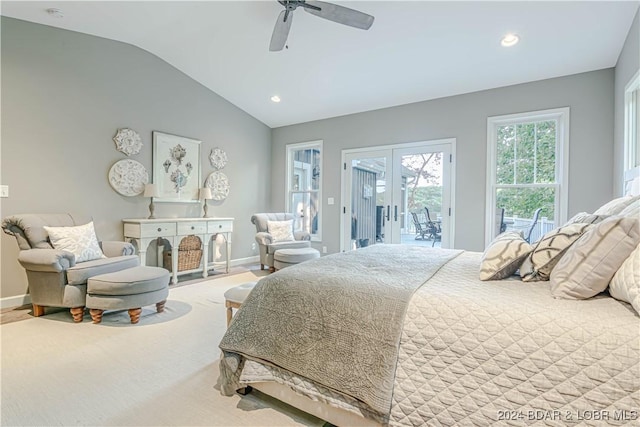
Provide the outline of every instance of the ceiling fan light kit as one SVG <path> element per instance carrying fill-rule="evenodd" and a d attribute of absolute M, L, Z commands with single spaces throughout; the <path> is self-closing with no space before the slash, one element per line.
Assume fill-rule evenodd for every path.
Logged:
<path fill-rule="evenodd" d="M 280 12 L 273 31 L 269 49 L 271 51 L 281 51 L 285 46 L 292 22 L 293 18 L 293 13 L 298 7 L 302 7 L 306 12 L 325 19 L 345 25 L 365 30 L 369 29 L 373 23 L 375 17 L 359 11 L 334 4 L 320 1 L 310 0 L 277 0 L 286 9 Z"/>

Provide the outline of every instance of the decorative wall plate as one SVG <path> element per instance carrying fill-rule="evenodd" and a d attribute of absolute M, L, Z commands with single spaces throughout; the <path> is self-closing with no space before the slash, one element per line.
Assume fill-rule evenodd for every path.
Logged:
<path fill-rule="evenodd" d="M 227 156 L 226 152 L 219 148 L 213 148 L 210 153 L 209 158 L 211 165 L 217 170 L 223 169 L 227 162 Z"/>
<path fill-rule="evenodd" d="M 109 182 L 115 191 L 124 196 L 136 196 L 143 193 L 145 186 L 149 181 L 148 173 L 143 165 L 135 160 L 128 159 L 124 159 L 115 163 L 111 168 L 109 172 Z"/>
<path fill-rule="evenodd" d="M 205 185 L 211 189 L 212 195 L 212 199 L 218 201 L 226 199 L 229 193 L 230 189 L 229 182 L 227 176 L 221 172 L 217 171 L 211 173 L 206 180 Z"/>
<path fill-rule="evenodd" d="M 117 150 L 122 152 L 128 156 L 139 153 L 142 146 L 142 141 L 140 135 L 135 131 L 131 129 L 127 128 L 119 129 L 116 135 L 113 139 L 116 144 Z"/>

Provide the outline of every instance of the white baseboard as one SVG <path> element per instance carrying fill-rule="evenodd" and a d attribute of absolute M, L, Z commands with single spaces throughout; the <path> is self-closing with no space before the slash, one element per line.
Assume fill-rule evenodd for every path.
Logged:
<path fill-rule="evenodd" d="M 257 256 L 253 256 L 244 258 L 235 259 L 230 261 L 230 265 L 233 266 L 231 267 L 245 264 L 255 263 L 258 263 L 260 259 L 258 254 Z"/>
<path fill-rule="evenodd" d="M 16 307 L 31 303 L 30 295 L 26 294 L 22 295 L 0 298 L 0 309 Z M 259 262 L 259 256 L 258 255 L 250 257 L 235 259 L 230 261 L 230 265 L 233 267 L 235 266 Z"/>
<path fill-rule="evenodd" d="M 0 298 L 0 309 L 10 308 L 13 307 L 17 307 L 31 303 L 30 295 L 26 294 L 22 295 Z"/>

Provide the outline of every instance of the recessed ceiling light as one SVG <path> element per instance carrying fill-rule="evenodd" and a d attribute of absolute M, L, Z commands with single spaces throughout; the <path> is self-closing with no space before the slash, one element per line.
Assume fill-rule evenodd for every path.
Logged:
<path fill-rule="evenodd" d="M 513 46 L 519 42 L 519 36 L 515 34 L 508 34 L 503 37 L 501 41 L 501 45 L 505 47 L 509 47 Z"/>
<path fill-rule="evenodd" d="M 61 18 L 64 17 L 64 13 L 59 9 L 55 8 L 50 8 L 46 10 L 47 13 L 52 16 L 57 18 Z"/>
<path fill-rule="evenodd" d="M 277 103 L 278 103 L 282 100 L 281 99 L 278 95 L 275 95 L 270 98 L 272 102 Z"/>

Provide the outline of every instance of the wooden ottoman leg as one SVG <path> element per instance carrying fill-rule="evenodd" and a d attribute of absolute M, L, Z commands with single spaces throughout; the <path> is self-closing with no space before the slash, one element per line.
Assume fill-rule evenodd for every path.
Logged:
<path fill-rule="evenodd" d="M 75 307 L 70 309 L 70 312 L 73 318 L 74 322 L 78 323 L 82 322 L 84 313 L 84 307 Z"/>
<path fill-rule="evenodd" d="M 261 270 L 264 270 L 265 269 L 265 265 L 264 264 L 260 264 Z"/>
<path fill-rule="evenodd" d="M 142 311 L 142 309 L 140 308 L 132 308 L 134 309 L 129 309 L 128 311 L 131 321 L 132 324 L 135 324 L 139 322 L 140 315 Z"/>
<path fill-rule="evenodd" d="M 229 301 L 226 301 L 225 303 L 226 309 L 226 313 L 227 327 L 228 327 L 231 321 L 233 313 L 232 310 L 233 310 L 231 305 Z"/>
<path fill-rule="evenodd" d="M 160 313 L 164 311 L 165 303 L 166 305 L 166 300 L 156 303 L 156 309 L 158 313 Z"/>
<path fill-rule="evenodd" d="M 45 314 L 45 311 L 44 306 L 36 305 L 37 304 L 32 304 L 33 314 L 34 317 L 39 317 Z"/>
<path fill-rule="evenodd" d="M 96 324 L 102 323 L 101 322 L 104 310 L 100 309 L 90 309 L 90 314 L 92 318 L 93 323 Z"/>

